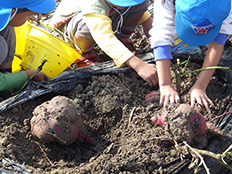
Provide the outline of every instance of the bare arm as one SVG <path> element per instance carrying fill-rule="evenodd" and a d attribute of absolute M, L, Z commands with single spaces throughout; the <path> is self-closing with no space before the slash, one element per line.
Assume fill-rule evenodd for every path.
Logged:
<path fill-rule="evenodd" d="M 207 97 L 206 93 L 206 89 L 211 78 L 215 70 L 205 70 L 200 73 L 198 78 L 194 85 L 190 90 L 189 92 L 191 97 L 191 106 L 194 106 L 195 103 L 199 103 L 200 105 L 204 105 L 206 109 L 210 112 L 208 105 L 208 103 L 212 104 L 213 105 L 212 101 Z M 213 42 L 210 43 L 208 47 L 208 51 L 205 58 L 202 68 L 214 66 L 217 66 L 222 54 L 224 47 L 224 45 L 219 44 L 213 41 Z"/>
<path fill-rule="evenodd" d="M 143 29 L 146 36 L 147 37 L 149 38 L 150 36 L 149 31 L 152 27 L 153 20 L 150 16 L 146 21 L 142 23 Z"/>
<path fill-rule="evenodd" d="M 179 96 L 175 89 L 173 87 L 171 83 L 170 66 L 170 59 L 162 59 L 164 60 L 160 60 L 156 61 L 157 69 L 159 77 L 160 96 L 160 104 L 163 105 L 168 102 L 173 103 L 178 103 L 180 99 L 179 100 Z"/>

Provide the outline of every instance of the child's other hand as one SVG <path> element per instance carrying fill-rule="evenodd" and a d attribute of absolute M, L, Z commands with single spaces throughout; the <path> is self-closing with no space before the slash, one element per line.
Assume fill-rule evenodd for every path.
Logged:
<path fill-rule="evenodd" d="M 179 103 L 180 101 L 180 100 L 179 96 L 177 92 L 172 86 L 173 85 L 166 85 L 164 86 L 160 86 L 160 105 L 163 106 L 169 102 L 172 103 Z"/>
<path fill-rule="evenodd" d="M 49 77 L 43 72 L 40 71 L 32 78 L 33 80 L 38 82 L 39 81 L 45 81 L 49 80 Z M 29 79 L 35 72 L 35 70 L 29 70 L 25 71 Z"/>
<path fill-rule="evenodd" d="M 206 94 L 204 89 L 198 88 L 194 88 L 194 85 L 190 90 L 189 92 L 191 100 L 191 106 L 194 107 L 196 102 L 198 104 L 200 105 L 198 105 L 199 107 L 204 106 L 209 113 L 211 113 L 210 109 L 209 108 L 209 103 L 213 106 L 214 106 L 213 102 L 210 100 Z"/>

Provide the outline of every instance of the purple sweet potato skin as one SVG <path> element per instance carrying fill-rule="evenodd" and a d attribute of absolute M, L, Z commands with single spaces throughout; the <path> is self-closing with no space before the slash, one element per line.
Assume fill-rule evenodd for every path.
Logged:
<path fill-rule="evenodd" d="M 31 131 L 33 135 L 37 137 L 41 140 L 46 143 L 53 142 L 57 142 L 63 145 L 69 145 L 75 141 L 84 139 L 86 135 L 86 130 L 81 117 L 77 114 L 78 110 L 76 109 L 75 104 L 72 100 L 66 97 L 62 96 L 56 96 L 50 101 L 45 102 L 35 108 L 33 112 L 33 116 L 30 122 L 31 124 Z"/>

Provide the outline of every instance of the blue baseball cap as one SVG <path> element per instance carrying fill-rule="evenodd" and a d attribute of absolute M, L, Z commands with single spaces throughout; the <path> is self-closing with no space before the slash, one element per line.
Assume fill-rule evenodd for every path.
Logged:
<path fill-rule="evenodd" d="M 27 9 L 37 13 L 47 13 L 51 11 L 55 8 L 56 4 L 55 0 L 7 0 L 3 1 L 4 0 L 0 1 L 0 31 L 4 29 L 8 23 L 10 19 L 11 15 L 12 8 L 27 8 Z"/>
<path fill-rule="evenodd" d="M 217 36 L 221 28 L 223 22 L 227 17 L 230 13 L 231 4 L 231 0 L 176 0 L 175 9 L 176 7 L 175 20 L 175 26 L 177 34 L 182 41 L 190 45 L 195 46 L 202 46 L 208 44 L 214 40 Z"/>
<path fill-rule="evenodd" d="M 134 6 L 142 3 L 146 0 L 109 0 L 109 2 L 117 6 L 121 7 L 125 7 Z"/>

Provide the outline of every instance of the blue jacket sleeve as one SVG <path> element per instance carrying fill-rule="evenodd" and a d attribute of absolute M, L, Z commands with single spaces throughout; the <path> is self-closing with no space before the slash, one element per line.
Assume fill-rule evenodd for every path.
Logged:
<path fill-rule="evenodd" d="M 228 35 L 227 34 L 223 34 L 219 33 L 218 35 L 214 40 L 216 43 L 224 45 L 228 37 Z"/>
<path fill-rule="evenodd" d="M 153 49 L 155 60 L 155 61 L 159 60 L 168 59 L 172 59 L 171 50 L 171 45 L 165 45 L 161 46 L 158 46 Z"/>

